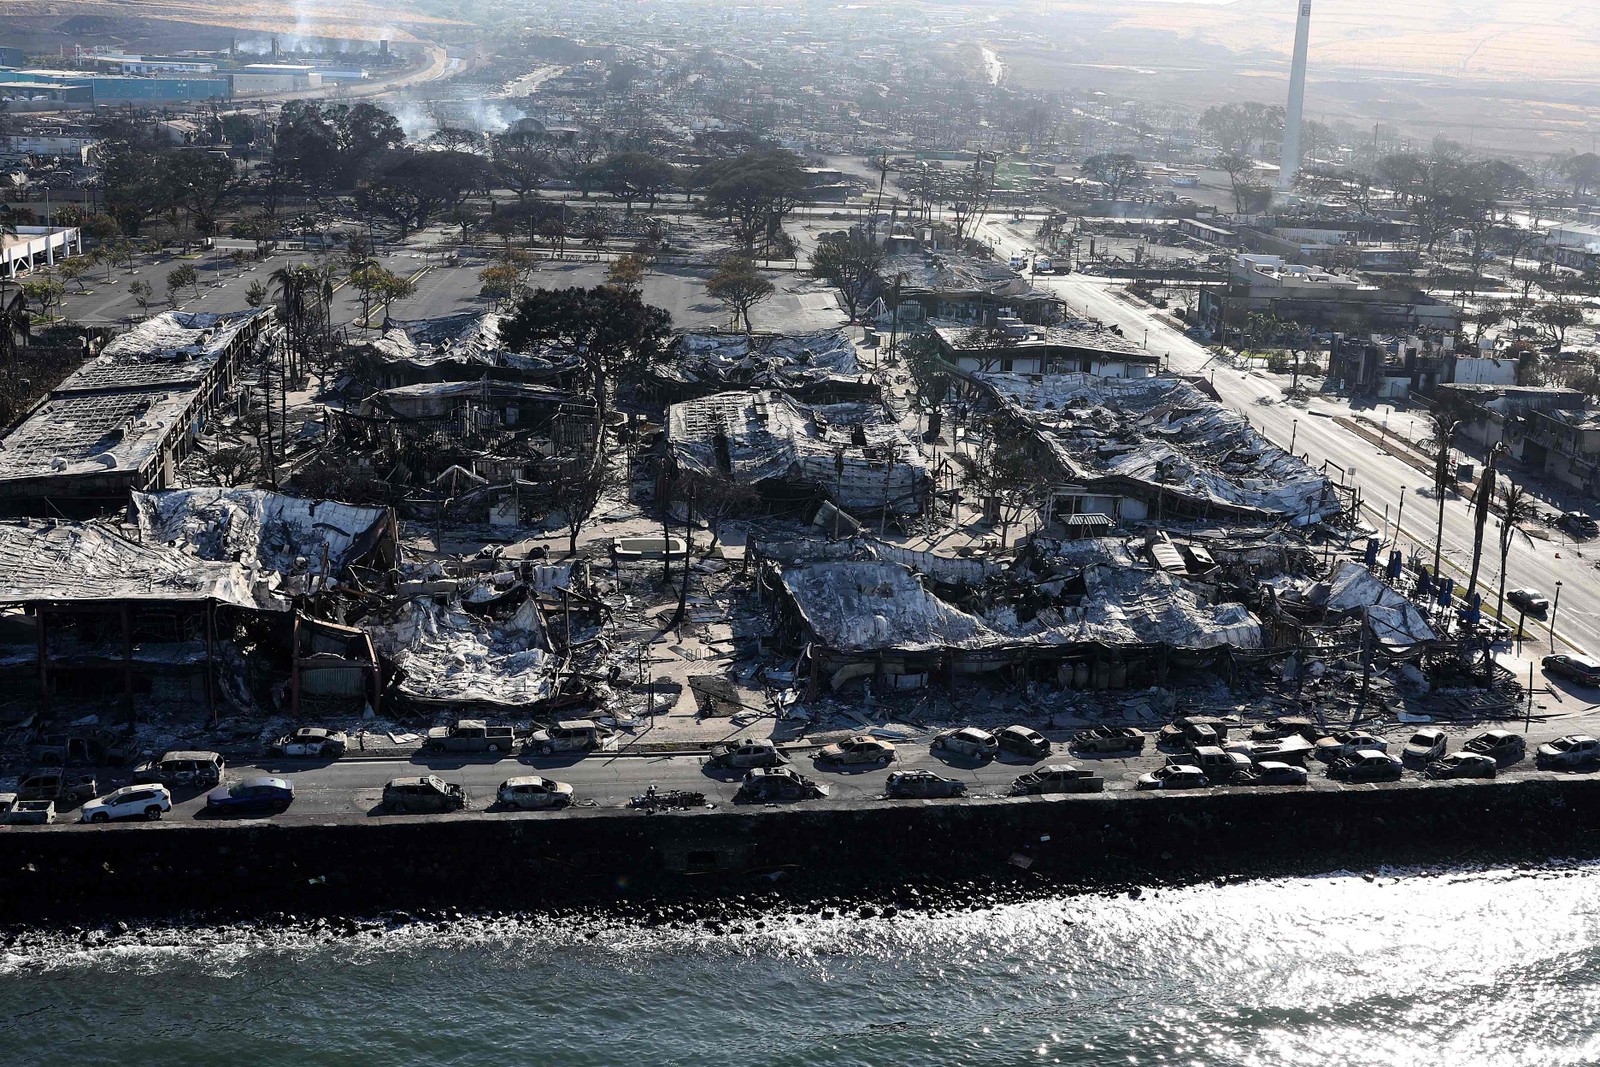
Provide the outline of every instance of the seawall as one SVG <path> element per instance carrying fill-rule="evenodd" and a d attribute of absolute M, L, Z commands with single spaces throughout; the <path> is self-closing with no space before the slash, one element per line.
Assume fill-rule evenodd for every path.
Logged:
<path fill-rule="evenodd" d="M 180 915 L 369 914 L 392 909 L 456 908 L 527 909 L 690 898 L 699 900 L 775 891 L 795 900 L 847 894 L 888 897 L 912 887 L 1020 886 L 1041 891 L 1091 889 L 1407 864 L 1510 862 L 1600 855 L 1600 779 L 1538 779 L 1506 783 L 1458 783 L 1423 788 L 1102 795 L 943 802 L 870 802 L 773 808 L 740 808 L 648 815 L 619 811 L 574 811 L 552 815 L 355 818 L 348 821 L 122 825 L 91 830 L 12 828 L 0 834 L 0 889 L 12 922 L 154 918 Z"/>

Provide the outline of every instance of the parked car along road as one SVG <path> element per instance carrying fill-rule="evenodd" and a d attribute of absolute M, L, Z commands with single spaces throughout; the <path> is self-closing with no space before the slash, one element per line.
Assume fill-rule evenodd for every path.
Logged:
<path fill-rule="evenodd" d="M 866 735 L 857 735 L 826 746 L 816 752 L 815 759 L 817 763 L 839 767 L 872 765 L 891 762 L 895 759 L 895 749 L 891 743 Z"/>
<path fill-rule="evenodd" d="M 1234 784 L 1254 786 L 1302 786 L 1307 784 L 1308 772 L 1304 767 L 1273 761 L 1266 761 L 1257 764 L 1252 768 L 1242 772 L 1234 779 Z"/>
<path fill-rule="evenodd" d="M 171 794 L 165 786 L 158 784 L 128 786 L 115 790 L 103 797 L 86 802 L 81 809 L 80 818 L 83 822 L 100 823 L 123 818 L 140 818 L 150 821 L 159 820 L 163 814 L 171 810 L 172 804 Z"/>
<path fill-rule="evenodd" d="M 1526 614 L 1541 615 L 1545 614 L 1550 606 L 1549 600 L 1538 589 L 1526 588 L 1518 588 L 1506 592 L 1506 601 Z"/>
<path fill-rule="evenodd" d="M 908 770 L 891 773 L 886 782 L 884 796 L 891 799 L 927 799 L 961 797 L 966 794 L 967 788 L 964 782 L 924 770 Z"/>
<path fill-rule="evenodd" d="M 1101 726 L 1081 731 L 1074 736 L 1070 748 L 1081 753 L 1115 753 L 1138 754 L 1143 752 L 1147 738 L 1142 731 L 1133 727 Z"/>
<path fill-rule="evenodd" d="M 524 751 L 533 751 L 547 756 L 559 753 L 588 752 L 601 748 L 613 732 L 598 723 L 588 720 L 569 720 L 558 722 L 549 728 L 536 731 L 529 737 Z"/>
<path fill-rule="evenodd" d="M 499 787 L 496 794 L 497 801 L 504 806 L 521 810 L 546 810 L 564 807 L 572 802 L 574 791 L 572 785 L 540 776 L 518 776 L 506 780 Z"/>
<path fill-rule="evenodd" d="M 735 799 L 758 803 L 800 801 L 828 796 L 828 788 L 801 775 L 790 767 L 755 768 L 747 773 Z"/>
<path fill-rule="evenodd" d="M 1069 764 L 1058 764 L 1044 767 L 1017 777 L 1013 783 L 1013 793 L 1024 794 L 1096 793 L 1104 791 L 1105 779 L 1089 770 L 1081 769 Z"/>
<path fill-rule="evenodd" d="M 438 813 L 462 810 L 465 805 L 465 796 L 462 787 L 456 784 L 448 784 L 436 776 L 429 775 L 418 777 L 405 777 L 393 779 L 386 784 L 383 793 L 383 806 L 394 812 Z"/>
<path fill-rule="evenodd" d="M 998 742 L 994 735 L 986 731 L 973 727 L 943 730 L 934 736 L 930 746 L 932 750 L 977 759 L 987 759 L 995 757 L 998 750 Z"/>
<path fill-rule="evenodd" d="M 423 746 L 430 751 L 468 753 L 482 752 L 491 753 L 510 753 L 515 745 L 514 729 L 507 725 L 490 725 L 485 720 L 463 719 L 452 726 L 431 728 L 428 732 Z"/>
<path fill-rule="evenodd" d="M 1315 748 L 1317 759 L 1328 762 L 1360 752 L 1372 752 L 1387 753 L 1388 742 L 1384 739 L 1368 733 L 1357 731 L 1347 731 L 1317 740 Z"/>
<path fill-rule="evenodd" d="M 995 736 L 1000 749 L 1031 758 L 1043 758 L 1049 756 L 1052 750 L 1051 742 L 1035 729 L 1020 725 L 1010 725 L 999 731 Z"/>
<path fill-rule="evenodd" d="M 68 773 L 58 769 L 31 772 L 24 776 L 18 784 L 16 799 L 23 802 L 48 800 L 63 808 L 94 798 L 99 789 L 97 781 L 93 774 Z"/>
<path fill-rule="evenodd" d="M 1463 751 L 1450 754 L 1429 763 L 1423 770 L 1424 775 L 1431 779 L 1478 778 L 1495 778 L 1498 771 L 1495 761 L 1492 757 L 1483 754 Z"/>
<path fill-rule="evenodd" d="M 1404 746 L 1401 754 L 1403 762 L 1419 766 L 1423 766 L 1444 756 L 1447 745 L 1447 738 L 1443 730 L 1435 728 L 1425 728 L 1417 731 L 1410 737 Z"/>
<path fill-rule="evenodd" d="M 1586 735 L 1567 735 L 1539 746 L 1535 755 L 1535 765 L 1540 769 L 1592 769 L 1600 765 L 1600 740 Z"/>
<path fill-rule="evenodd" d="M 789 762 L 788 757 L 781 752 L 771 739 L 751 739 L 736 742 L 713 745 L 706 760 L 705 766 L 715 768 L 746 769 L 783 765 Z"/>
<path fill-rule="evenodd" d="M 1600 686 L 1600 662 L 1582 655 L 1556 654 L 1544 657 L 1540 663 L 1546 673 L 1556 677 L 1566 678 L 1586 686 Z"/>
<path fill-rule="evenodd" d="M 1143 790 L 1203 788 L 1211 784 L 1204 772 L 1198 767 L 1192 765 L 1176 764 L 1162 767 L 1152 772 L 1139 776 L 1136 782 L 1136 789 Z"/>
<path fill-rule="evenodd" d="M 1522 735 L 1503 730 L 1492 730 L 1478 735 L 1467 742 L 1464 751 L 1487 755 L 1494 759 L 1498 767 L 1504 768 L 1519 762 L 1525 757 L 1526 743 Z"/>
<path fill-rule="evenodd" d="M 246 778 L 230 783 L 219 784 L 207 794 L 205 806 L 208 811 L 226 814 L 275 813 L 285 811 L 293 802 L 294 792 L 292 782 L 283 778 L 262 776 Z"/>
<path fill-rule="evenodd" d="M 1327 776 L 1332 779 L 1353 783 L 1396 781 L 1402 777 L 1403 765 L 1399 758 L 1380 751 L 1369 750 L 1335 758 L 1328 766 Z"/>
<path fill-rule="evenodd" d="M 344 732 L 315 727 L 302 727 L 272 743 L 267 749 L 269 755 L 296 758 L 327 758 L 336 759 L 343 756 L 348 748 L 349 738 Z"/>
<path fill-rule="evenodd" d="M 157 759 L 149 760 L 136 767 L 133 774 L 134 783 L 159 783 L 169 786 L 190 786 L 211 787 L 220 783 L 226 762 L 219 753 L 208 751 L 169 751 Z"/>

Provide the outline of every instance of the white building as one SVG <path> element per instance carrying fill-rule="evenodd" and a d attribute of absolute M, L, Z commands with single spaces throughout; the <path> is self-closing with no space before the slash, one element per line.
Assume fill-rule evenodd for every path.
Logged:
<path fill-rule="evenodd" d="M 13 279 L 45 266 L 53 266 L 58 259 L 82 254 L 81 232 L 75 227 L 18 226 L 16 236 L 6 235 L 0 239 L 0 276 Z"/>

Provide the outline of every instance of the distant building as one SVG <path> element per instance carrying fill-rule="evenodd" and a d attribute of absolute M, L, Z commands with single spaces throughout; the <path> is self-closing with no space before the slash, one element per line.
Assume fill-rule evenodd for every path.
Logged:
<path fill-rule="evenodd" d="M 42 267 L 54 265 L 57 259 L 82 253 L 81 232 L 75 227 L 18 226 L 14 235 L 0 236 L 0 278 L 13 279 Z"/>
<path fill-rule="evenodd" d="M 261 63 L 238 67 L 229 72 L 234 94 L 239 95 L 301 91 L 320 88 L 322 84 L 322 76 L 314 67 L 303 65 Z"/>
<path fill-rule="evenodd" d="M 1140 344 L 1096 322 L 1069 322 L 1046 326 L 1032 326 L 1003 313 L 992 328 L 935 321 L 930 323 L 942 360 L 964 375 L 991 372 L 1031 375 L 1071 373 L 1084 373 L 1113 378 L 1145 378 L 1158 371 L 1161 358 L 1144 350 Z"/>
<path fill-rule="evenodd" d="M 1202 289 L 1198 311 L 1202 323 L 1213 335 L 1241 327 L 1250 314 L 1265 313 L 1309 328 L 1363 333 L 1371 331 L 1430 332 L 1456 333 L 1460 324 L 1460 311 L 1455 305 L 1438 300 L 1416 288 L 1397 289 L 1372 285 L 1352 274 L 1342 274 L 1302 264 L 1290 264 L 1278 255 L 1242 254 L 1235 257 L 1228 286 L 1224 290 Z"/>
<path fill-rule="evenodd" d="M 1524 464 L 1572 487 L 1600 497 L 1600 410 L 1590 408 L 1572 410 L 1560 409 L 1531 411 L 1525 416 L 1520 437 L 1515 439 L 1514 454 Z"/>
<path fill-rule="evenodd" d="M 227 98 L 231 92 L 230 83 L 222 77 L 150 76 L 134 76 L 62 70 L 37 69 L 33 70 L 0 72 L 0 81 L 24 88 L 29 83 L 55 87 L 57 91 L 74 90 L 58 98 L 64 102 L 83 103 L 170 103 Z"/>

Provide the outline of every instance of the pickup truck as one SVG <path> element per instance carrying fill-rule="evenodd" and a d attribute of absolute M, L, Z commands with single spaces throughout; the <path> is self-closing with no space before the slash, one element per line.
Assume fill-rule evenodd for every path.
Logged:
<path fill-rule="evenodd" d="M 439 752 L 474 752 L 507 753 L 513 750 L 515 743 L 514 729 L 510 726 L 491 725 L 482 720 L 461 720 L 452 726 L 431 728 L 428 732 L 424 745 L 427 750 Z"/>
<path fill-rule="evenodd" d="M 1079 732 L 1073 737 L 1071 747 L 1079 753 L 1142 753 L 1147 739 L 1143 732 L 1134 727 L 1098 726 Z"/>

